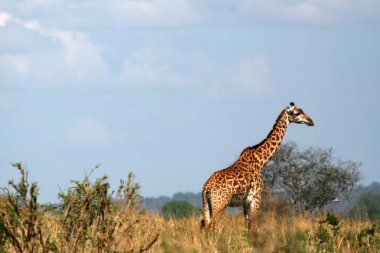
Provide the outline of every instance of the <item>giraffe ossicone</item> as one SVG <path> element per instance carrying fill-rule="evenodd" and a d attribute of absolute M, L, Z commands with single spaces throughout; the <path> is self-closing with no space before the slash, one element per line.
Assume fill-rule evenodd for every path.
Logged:
<path fill-rule="evenodd" d="M 248 227 L 250 227 L 253 221 L 254 215 L 259 209 L 263 184 L 261 173 L 263 168 L 269 160 L 275 153 L 280 145 L 287 128 L 290 123 L 305 124 L 309 126 L 314 126 L 313 120 L 292 102 L 288 107 L 282 110 L 269 134 L 263 141 L 256 145 L 244 149 L 237 160 L 231 166 L 213 173 L 203 186 L 202 194 L 203 210 L 203 218 L 201 225 L 205 230 L 209 230 L 213 228 L 215 223 L 224 212 L 225 208 L 229 206 L 235 207 L 242 206 Z"/>

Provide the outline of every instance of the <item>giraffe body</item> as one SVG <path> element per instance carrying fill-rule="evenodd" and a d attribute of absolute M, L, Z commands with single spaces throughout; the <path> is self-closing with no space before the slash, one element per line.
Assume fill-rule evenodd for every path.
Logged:
<path fill-rule="evenodd" d="M 262 169 L 277 150 L 280 145 L 289 124 L 292 123 L 306 124 L 310 126 L 314 125 L 313 121 L 300 109 L 292 103 L 288 107 L 281 112 L 267 138 L 257 145 L 244 149 L 236 162 L 227 168 L 214 172 L 203 186 L 202 195 L 204 218 L 202 221 L 202 226 L 209 231 L 217 220 L 223 213 L 227 206 L 235 207 L 242 206 L 248 227 L 250 227 L 254 216 L 259 207 L 263 185 L 261 174 Z"/>

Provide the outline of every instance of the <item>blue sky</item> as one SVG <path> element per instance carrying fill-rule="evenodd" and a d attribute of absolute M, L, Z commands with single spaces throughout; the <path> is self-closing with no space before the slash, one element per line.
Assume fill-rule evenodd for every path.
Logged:
<path fill-rule="evenodd" d="M 94 177 L 107 174 L 113 187 L 132 170 L 142 186 L 142 194 L 146 196 L 170 195 L 179 191 L 200 191 L 204 182 L 214 171 L 230 165 L 246 146 L 253 145 L 265 138 L 281 110 L 292 100 L 313 119 L 316 125 L 312 128 L 302 125 L 290 125 L 284 140 L 292 140 L 304 147 L 333 148 L 335 157 L 359 162 L 364 184 L 380 180 L 380 134 L 378 130 L 380 119 L 380 0 L 369 0 L 249 1 L 205 0 L 201 1 L 179 0 L 86 0 L 80 1 L 58 0 L 2 0 L 0 7 L 0 185 L 5 186 L 8 179 L 19 177 L 9 164 L 20 161 L 26 164 L 32 180 L 39 182 L 41 201 L 56 201 L 57 193 L 70 185 L 70 180 L 83 178 L 84 173 L 99 163 L 101 167 L 94 172 Z"/>

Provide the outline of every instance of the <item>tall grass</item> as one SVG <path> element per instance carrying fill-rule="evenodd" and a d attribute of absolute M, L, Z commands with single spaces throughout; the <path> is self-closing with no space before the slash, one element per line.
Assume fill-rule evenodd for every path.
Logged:
<path fill-rule="evenodd" d="M 158 238 L 147 252 L 184 252 L 265 252 L 334 252 L 338 253 L 375 252 L 380 252 L 380 231 L 376 228 L 374 232 L 368 231 L 374 227 L 370 221 L 360 221 L 340 220 L 341 224 L 338 235 L 334 236 L 331 224 L 320 224 L 318 219 L 312 219 L 300 216 L 288 217 L 279 217 L 271 213 L 262 213 L 258 218 L 260 219 L 257 226 L 257 231 L 247 231 L 243 215 L 224 216 L 218 223 L 214 231 L 206 233 L 200 229 L 200 217 L 193 216 L 181 219 L 167 219 L 157 215 L 144 214 L 139 216 L 139 224 L 129 233 L 124 233 L 124 228 L 118 229 L 115 233 L 115 239 L 118 243 L 111 252 L 144 252 L 140 245 L 147 245 L 147 241 L 151 240 L 157 236 L 157 231 L 161 230 Z M 56 243 L 57 249 L 65 249 L 67 241 L 62 238 L 59 217 L 55 214 L 45 214 L 42 221 L 50 239 Z M 100 252 L 95 244 L 88 243 L 77 252 Z M 4 252 L 16 252 L 11 246 L 11 242 L 7 242 Z M 129 214 L 128 219 L 134 219 L 136 214 Z M 50 252 L 70 252 L 63 250 L 53 250 Z M 320 220 L 326 218 L 321 216 Z M 34 252 L 41 252 L 41 249 Z"/>
<path fill-rule="evenodd" d="M 340 220 L 340 225 L 338 229 L 330 224 L 322 222 L 326 220 L 326 216 L 319 219 L 313 219 L 301 216 L 279 216 L 273 212 L 267 212 L 257 215 L 258 222 L 256 230 L 247 231 L 244 219 L 242 215 L 227 216 L 223 217 L 212 232 L 206 233 L 199 229 L 199 217 L 191 217 L 183 219 L 171 220 L 166 220 L 156 216 L 156 220 L 160 223 L 161 231 L 161 237 L 152 249 L 152 252 L 265 252 L 334 252 L 339 253 L 344 252 L 348 253 L 365 252 L 380 252 L 380 232 L 378 228 L 369 221 Z"/>

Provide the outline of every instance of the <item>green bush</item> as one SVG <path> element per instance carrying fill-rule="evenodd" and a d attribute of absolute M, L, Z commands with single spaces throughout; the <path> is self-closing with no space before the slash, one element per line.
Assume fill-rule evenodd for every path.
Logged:
<path fill-rule="evenodd" d="M 195 207 L 187 201 L 174 200 L 169 202 L 168 202 L 163 206 L 161 210 L 161 214 L 166 218 L 183 218 L 188 217 L 194 214 L 198 214 L 200 213 L 200 209 Z"/>
<path fill-rule="evenodd" d="M 316 235 L 317 235 L 318 243 L 318 247 L 321 252 L 330 252 L 334 251 L 335 244 L 335 240 L 339 234 L 340 233 L 340 229 L 341 227 L 340 222 L 337 216 L 331 213 L 327 213 L 326 217 L 324 220 L 320 220 Z"/>

